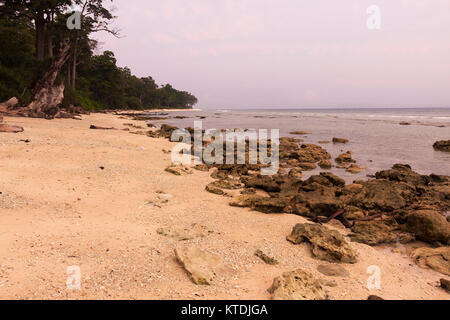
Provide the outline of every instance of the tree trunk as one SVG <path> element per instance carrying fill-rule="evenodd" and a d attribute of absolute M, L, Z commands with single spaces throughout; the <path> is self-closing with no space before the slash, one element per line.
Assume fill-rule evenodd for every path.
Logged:
<path fill-rule="evenodd" d="M 53 39 L 53 21 L 50 20 L 47 26 L 47 36 L 48 52 L 48 56 L 51 58 L 53 58 L 54 54 Z"/>
<path fill-rule="evenodd" d="M 61 43 L 59 54 L 54 59 L 49 69 L 45 74 L 42 79 L 38 81 L 33 91 L 33 101 L 23 110 L 21 110 L 23 114 L 32 117 L 52 119 L 60 113 L 59 107 L 64 97 L 64 81 L 59 85 L 55 85 L 55 81 L 61 69 L 67 61 L 69 57 L 70 47 L 70 41 L 67 39 Z"/>
<path fill-rule="evenodd" d="M 72 89 L 75 90 L 76 90 L 76 81 L 77 69 L 76 71 L 77 65 L 77 60 L 78 48 L 79 38 L 78 40 L 79 34 L 77 30 L 74 46 L 73 53 L 73 54 L 72 75 L 71 73 L 72 79 Z"/>
<path fill-rule="evenodd" d="M 70 61 L 67 61 L 67 83 L 70 87 L 71 85 L 71 65 Z"/>
<path fill-rule="evenodd" d="M 45 56 L 45 21 L 43 14 L 44 13 L 39 13 L 35 21 L 36 34 L 35 38 L 36 44 L 35 43 L 36 49 L 36 56 L 38 61 L 43 61 Z"/>

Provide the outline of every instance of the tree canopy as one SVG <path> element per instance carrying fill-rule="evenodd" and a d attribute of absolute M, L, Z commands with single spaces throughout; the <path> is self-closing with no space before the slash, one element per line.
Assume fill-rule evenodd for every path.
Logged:
<path fill-rule="evenodd" d="M 130 69 L 118 67 L 114 52 L 106 51 L 98 55 L 93 54 L 97 51 L 97 42 L 91 37 L 94 32 L 108 32 L 118 37 L 119 31 L 113 27 L 114 15 L 105 4 L 113 1 L 92 0 L 0 0 L 0 102 L 15 96 L 25 105 L 32 98 L 31 89 L 49 66 L 63 39 L 70 39 L 71 47 L 70 58 L 60 73 L 60 81 L 66 82 L 63 106 L 79 105 L 88 110 L 115 109 L 185 108 L 189 108 L 197 104 L 197 98 L 188 92 L 175 89 L 169 84 L 159 86 L 151 76 L 140 78 L 133 76 Z M 67 20 L 73 13 L 73 7 L 81 13 L 81 29 L 69 30 L 66 25 Z"/>

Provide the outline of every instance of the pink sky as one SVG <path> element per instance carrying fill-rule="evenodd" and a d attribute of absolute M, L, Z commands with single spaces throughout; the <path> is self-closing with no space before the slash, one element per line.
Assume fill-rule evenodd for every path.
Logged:
<path fill-rule="evenodd" d="M 101 50 L 114 50 L 120 66 L 127 66 L 138 76 L 150 75 L 160 84 L 170 83 L 177 88 L 190 91 L 199 98 L 199 107 L 204 108 L 336 107 L 349 106 L 372 107 L 450 107 L 450 0 L 252 0 L 168 0 L 160 1 L 138 0 L 114 0 L 115 13 L 118 17 L 116 24 L 122 31 L 123 38 L 116 39 L 106 34 L 96 36 L 102 43 Z M 371 5 L 378 5 L 381 10 L 381 30 L 369 30 L 366 25 L 368 17 L 366 10 Z"/>

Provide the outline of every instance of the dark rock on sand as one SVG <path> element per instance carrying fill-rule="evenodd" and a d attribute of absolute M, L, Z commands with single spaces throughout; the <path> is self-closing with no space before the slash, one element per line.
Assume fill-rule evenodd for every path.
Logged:
<path fill-rule="evenodd" d="M 266 255 L 263 251 L 259 250 L 258 249 L 255 253 L 255 257 L 256 256 L 266 263 L 266 264 L 271 265 L 278 265 L 278 261 L 275 259 Z"/>
<path fill-rule="evenodd" d="M 366 169 L 359 167 L 359 166 L 355 164 L 351 164 L 346 170 L 348 172 L 354 174 L 358 174 L 364 171 Z"/>
<path fill-rule="evenodd" d="M 411 166 L 403 164 L 395 164 L 392 169 L 383 171 L 376 173 L 376 179 L 385 179 L 390 181 L 407 183 L 413 186 L 424 185 L 428 185 L 430 180 L 429 176 L 423 176 L 417 173 L 412 170 Z"/>
<path fill-rule="evenodd" d="M 231 190 L 235 190 L 242 189 L 244 185 L 241 183 L 239 179 L 220 179 L 222 180 L 217 180 L 211 183 L 211 185 L 221 189 Z"/>
<path fill-rule="evenodd" d="M 237 207 L 248 207 L 260 212 L 269 214 L 274 213 L 284 213 L 287 203 L 285 199 L 265 197 L 260 196 L 256 195 L 242 195 L 237 197 L 236 197 L 230 202 L 230 206 Z"/>
<path fill-rule="evenodd" d="M 204 164 L 199 164 L 201 165 L 196 165 L 194 168 L 195 170 L 205 172 L 209 172 L 210 169 L 208 165 Z"/>
<path fill-rule="evenodd" d="M 378 210 L 382 212 L 391 212 L 397 209 L 406 208 L 407 202 L 404 196 L 413 197 L 415 190 L 409 186 L 396 183 L 395 182 L 382 179 L 378 179 L 376 180 L 371 180 L 363 184 L 363 189 L 358 194 L 354 195 L 350 201 L 350 204 L 366 210 Z"/>
<path fill-rule="evenodd" d="M 352 229 L 353 233 L 349 235 L 352 241 L 369 245 L 373 246 L 381 244 L 387 244 L 400 242 L 405 244 L 414 240 L 414 236 L 410 234 L 400 231 L 397 226 L 387 223 L 383 221 L 375 220 L 377 221 L 366 221 L 356 222 Z"/>
<path fill-rule="evenodd" d="M 437 141 L 433 146 L 435 150 L 440 151 L 446 152 L 450 152 L 450 140 L 445 140 L 447 141 Z"/>
<path fill-rule="evenodd" d="M 417 265 L 423 268 L 429 268 L 446 275 L 450 275 L 450 247 L 441 247 L 439 248 L 421 248 L 414 251 L 412 255 L 413 259 Z"/>
<path fill-rule="evenodd" d="M 226 195 L 226 192 L 223 190 L 217 187 L 212 183 L 209 183 L 205 188 L 206 191 L 213 194 L 222 196 Z"/>
<path fill-rule="evenodd" d="M 351 151 L 347 151 L 347 152 L 340 155 L 335 159 L 336 163 L 341 164 L 345 164 L 356 163 L 356 162 L 352 157 L 353 153 Z"/>
<path fill-rule="evenodd" d="M 321 260 L 324 260 L 330 262 L 355 263 L 357 262 L 355 251 L 351 247 L 344 238 L 338 231 L 330 229 L 324 226 L 316 224 L 297 224 L 294 228 L 290 236 L 287 237 L 287 240 L 295 244 L 300 244 L 306 242 L 310 243 L 312 246 L 312 252 L 313 256 Z"/>
<path fill-rule="evenodd" d="M 331 169 L 332 167 L 332 163 L 328 160 L 324 160 L 320 161 L 318 165 L 319 165 L 320 168 L 325 169 Z"/>
<path fill-rule="evenodd" d="M 444 244 L 450 244 L 450 225 L 446 218 L 443 215 L 436 211 L 430 210 L 418 210 L 410 213 L 407 218 L 406 229 L 410 232 L 416 235 L 417 239 L 432 243 L 437 242 Z"/>
<path fill-rule="evenodd" d="M 449 293 L 450 293 L 450 280 L 445 279 L 441 279 L 440 281 L 440 285 L 442 289 L 443 289 Z"/>
<path fill-rule="evenodd" d="M 344 138 L 335 138 L 337 137 L 333 138 L 333 140 L 332 140 L 334 144 L 339 144 L 337 143 L 344 144 L 345 144 L 349 142 L 349 140 Z"/>

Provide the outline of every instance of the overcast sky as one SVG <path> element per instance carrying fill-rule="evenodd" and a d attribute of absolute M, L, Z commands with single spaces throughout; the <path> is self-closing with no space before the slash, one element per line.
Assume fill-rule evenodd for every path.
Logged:
<path fill-rule="evenodd" d="M 450 0 L 198 0 L 114 0 L 115 14 L 119 17 L 115 23 L 122 31 L 123 38 L 117 39 L 106 34 L 96 35 L 102 43 L 101 50 L 114 50 L 120 66 L 127 66 L 138 76 L 150 75 L 160 84 L 171 83 L 174 87 L 189 91 L 199 97 L 199 108 L 341 107 L 346 106 L 375 107 L 450 107 Z M 367 8 L 376 4 L 381 10 L 381 30 L 369 30 Z"/>

